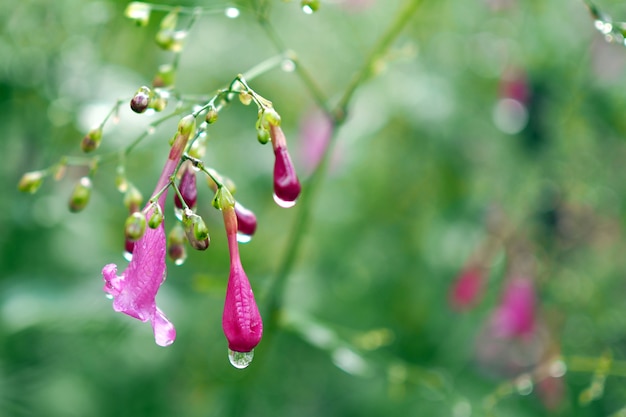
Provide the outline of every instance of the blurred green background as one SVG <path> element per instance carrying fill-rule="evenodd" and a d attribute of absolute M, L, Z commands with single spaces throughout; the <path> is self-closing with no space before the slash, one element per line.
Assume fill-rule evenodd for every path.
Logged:
<path fill-rule="evenodd" d="M 94 195 L 85 211 L 71 215 L 65 206 L 73 184 L 86 171 L 72 167 L 62 181 L 47 180 L 35 195 L 19 194 L 15 186 L 24 172 L 51 166 L 63 155 L 79 155 L 82 135 L 106 114 L 117 99 L 131 96 L 140 85 L 149 84 L 159 64 L 170 62 L 172 54 L 160 51 L 152 40 L 163 14 L 155 12 L 148 27 L 139 28 L 123 16 L 126 1 L 12 0 L 0 2 L 0 190 L 0 416 L 426 416 L 618 416 L 626 402 L 626 296 L 623 222 L 626 215 L 626 118 L 626 48 L 604 41 L 582 1 L 509 0 L 425 1 L 385 55 L 375 63 L 375 76 L 357 88 L 346 123 L 336 132 L 329 167 L 316 194 L 287 211 L 272 202 L 272 154 L 255 140 L 255 110 L 234 102 L 211 130 L 206 162 L 237 182 L 239 200 L 255 212 L 260 222 L 254 240 L 242 247 L 242 260 L 263 312 L 301 206 L 310 205 L 311 216 L 281 298 L 279 326 L 269 326 L 250 367 L 242 372 L 229 365 L 220 321 L 228 269 L 227 249 L 220 216 L 211 208 L 209 187 L 200 187 L 199 210 L 208 221 L 213 242 L 207 253 L 192 252 L 184 266 L 171 265 L 158 302 L 176 326 L 179 338 L 168 348 L 155 346 L 150 326 L 113 311 L 102 290 L 101 267 L 112 261 L 123 267 L 123 223 L 127 213 L 114 186 L 115 164 L 103 164 L 96 175 Z M 273 2 L 269 16 L 276 30 L 334 104 L 401 6 L 400 0 L 360 1 L 326 1 L 315 15 L 303 14 L 298 2 Z M 254 18 L 255 2 L 241 2 L 241 17 L 229 20 L 221 13 L 202 16 L 189 34 L 180 63 L 176 88 L 186 94 L 210 95 L 240 73 L 278 53 Z M 537 291 L 537 329 L 531 340 L 507 340 L 502 354 L 479 358 L 488 322 L 516 253 L 503 234 L 523 243 Z M 308 159 L 303 143 L 311 137 L 302 127 L 317 111 L 313 99 L 297 75 L 276 69 L 250 82 L 254 89 L 275 103 L 306 191 Z M 163 125 L 131 153 L 127 168 L 129 179 L 148 197 L 162 167 L 176 120 Z M 456 313 L 449 304 L 449 286 L 485 243 L 489 242 L 488 285 L 482 302 L 470 312 Z M 106 125 L 101 154 L 113 152 L 130 143 L 158 115 L 135 115 L 124 105 L 119 123 Z M 517 378 L 561 352 L 568 370 L 562 378 Z M 604 0 L 596 5 L 617 20 L 626 20 L 626 3 Z M 529 360 L 511 373 L 506 363 L 511 351 Z M 226 2 L 179 2 L 224 10 Z M 607 374 L 595 362 L 602 357 L 615 359 Z M 593 401 L 579 400 L 595 380 Z"/>

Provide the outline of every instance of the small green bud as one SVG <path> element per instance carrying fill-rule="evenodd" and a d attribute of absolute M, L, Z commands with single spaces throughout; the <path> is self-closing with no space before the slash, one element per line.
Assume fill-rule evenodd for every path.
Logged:
<path fill-rule="evenodd" d="M 213 199 L 212 203 L 214 207 L 220 210 L 225 210 L 223 209 L 231 208 L 235 206 L 235 200 L 231 193 L 227 187 L 219 187 Z"/>
<path fill-rule="evenodd" d="M 148 225 L 151 229 L 155 229 L 159 227 L 163 221 L 164 218 L 162 210 L 159 204 L 153 204 L 152 207 L 153 211 L 148 221 Z"/>
<path fill-rule="evenodd" d="M 247 92 L 243 91 L 244 92 L 240 92 L 239 97 L 240 102 L 246 106 L 250 104 L 252 100 L 252 96 Z"/>
<path fill-rule="evenodd" d="M 161 95 L 155 94 L 153 98 L 150 100 L 149 104 L 149 108 L 153 108 L 156 112 L 160 112 L 162 111 L 166 108 L 167 104 L 167 99 Z"/>
<path fill-rule="evenodd" d="M 183 211 L 183 215 L 182 222 L 187 239 L 193 248 L 200 250 L 206 250 L 210 243 L 209 231 L 203 219 L 198 215 L 188 209 Z"/>
<path fill-rule="evenodd" d="M 208 124 L 212 124 L 216 122 L 218 118 L 218 112 L 214 107 L 210 107 L 205 117 L 205 119 Z"/>
<path fill-rule="evenodd" d="M 90 199 L 92 190 L 92 180 L 87 176 L 83 176 L 77 183 L 74 188 L 70 197 L 69 204 L 69 208 L 71 212 L 78 212 L 84 209 L 88 203 Z"/>
<path fill-rule="evenodd" d="M 18 184 L 19 191 L 23 192 L 27 192 L 33 194 L 39 189 L 43 182 L 45 176 L 45 172 L 41 171 L 31 171 L 33 172 L 28 172 L 23 175 Z"/>
<path fill-rule="evenodd" d="M 201 132 L 196 139 L 192 144 L 188 151 L 188 155 L 199 160 L 203 159 L 206 153 L 206 149 L 207 137 L 206 132 Z"/>
<path fill-rule="evenodd" d="M 274 109 L 270 107 L 271 108 L 266 108 L 262 113 L 262 124 L 265 128 L 270 126 L 268 125 L 279 126 L 281 122 L 281 118 L 279 114 Z"/>
<path fill-rule="evenodd" d="M 181 119 L 178 124 L 178 132 L 182 135 L 191 136 L 195 133 L 196 123 L 195 117 L 191 113 Z"/>
<path fill-rule="evenodd" d="M 175 85 L 175 75 L 176 75 L 174 67 L 170 64 L 162 64 L 159 68 L 157 73 L 153 79 L 153 87 L 158 88 L 169 87 Z"/>
<path fill-rule="evenodd" d="M 145 216 L 141 211 L 137 211 L 133 213 L 126 219 L 124 229 L 125 233 L 125 237 L 129 240 L 133 242 L 139 240 L 144 234 L 146 230 L 146 224 L 147 224 Z"/>
<path fill-rule="evenodd" d="M 98 148 L 101 142 L 102 134 L 102 130 L 101 126 L 96 128 L 92 129 L 83 137 L 81 144 L 81 149 L 85 152 L 90 152 Z"/>
<path fill-rule="evenodd" d="M 145 26 L 148 24 L 151 11 L 150 5 L 142 2 L 130 2 L 127 6 L 124 12 L 124 15 L 129 18 L 134 20 L 138 26 Z"/>
<path fill-rule="evenodd" d="M 270 134 L 268 130 L 263 127 L 261 127 L 257 129 L 257 138 L 259 142 L 260 143 L 264 145 L 268 143 L 270 138 Z"/>
<path fill-rule="evenodd" d="M 131 211 L 137 211 L 143 203 L 143 197 L 140 191 L 133 185 L 129 183 L 128 188 L 124 196 L 124 203 L 125 207 Z"/>

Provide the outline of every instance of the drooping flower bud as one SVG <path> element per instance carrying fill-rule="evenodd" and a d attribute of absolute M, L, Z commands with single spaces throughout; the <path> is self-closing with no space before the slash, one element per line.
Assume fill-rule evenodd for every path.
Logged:
<path fill-rule="evenodd" d="M 499 306 L 495 309 L 491 318 L 491 329 L 494 335 L 500 338 L 523 337 L 527 336 L 534 330 L 536 323 L 535 315 L 536 301 L 535 289 L 531 278 L 523 275 L 510 277 L 505 286 Z"/>
<path fill-rule="evenodd" d="M 128 184 L 127 189 L 124 196 L 124 205 L 131 213 L 139 210 L 143 203 L 143 197 L 140 191 L 132 184 Z"/>
<path fill-rule="evenodd" d="M 180 224 L 176 224 L 172 229 L 168 235 L 168 255 L 175 265 L 182 265 L 187 258 L 187 254 L 185 245 L 186 239 L 185 232 Z"/>
<path fill-rule="evenodd" d="M 33 194 L 39 189 L 43 182 L 45 176 L 45 172 L 41 171 L 31 171 L 33 172 L 28 172 L 23 175 L 18 184 L 19 191 L 23 192 L 27 192 Z"/>
<path fill-rule="evenodd" d="M 92 181 L 88 176 L 84 176 L 78 181 L 73 190 L 70 197 L 69 204 L 69 208 L 71 212 L 78 212 L 84 209 L 88 203 L 91 196 L 92 188 Z"/>
<path fill-rule="evenodd" d="M 239 243 L 246 243 L 250 241 L 253 234 L 255 233 L 257 225 L 257 220 L 255 214 L 250 210 L 246 208 L 236 201 L 235 203 L 234 209 L 237 217 L 238 232 L 237 236 Z"/>
<path fill-rule="evenodd" d="M 210 107 L 207 112 L 205 119 L 208 124 L 212 124 L 216 122 L 218 118 L 218 112 L 214 107 Z"/>
<path fill-rule="evenodd" d="M 163 211 L 162 210 L 159 204 L 155 204 L 152 206 L 153 210 L 148 221 L 148 225 L 151 229 L 155 229 L 160 226 L 164 219 Z"/>
<path fill-rule="evenodd" d="M 206 250 L 209 246 L 210 242 L 209 231 L 204 221 L 201 217 L 190 210 L 186 208 L 183 212 L 182 222 L 187 239 L 193 248 L 199 250 Z"/>
<path fill-rule="evenodd" d="M 286 139 L 280 126 L 270 125 L 270 133 L 275 156 L 274 172 L 274 176 L 273 180 L 274 184 L 274 200 L 282 207 L 289 207 L 293 206 L 301 191 L 301 186 L 294 167 L 287 149 Z"/>
<path fill-rule="evenodd" d="M 149 87 L 145 86 L 141 86 L 138 90 L 133 97 L 130 102 L 130 106 L 133 111 L 137 113 L 141 113 L 145 112 L 149 105 L 153 94 Z"/>
<path fill-rule="evenodd" d="M 263 145 L 267 144 L 268 143 L 270 138 L 270 134 L 268 130 L 262 127 L 261 127 L 257 129 L 257 140 Z"/>
<path fill-rule="evenodd" d="M 166 95 L 162 94 L 161 94 L 156 90 L 155 90 L 153 95 L 149 102 L 149 103 L 148 107 L 156 111 L 156 112 L 160 112 L 164 110 L 166 108 L 167 104 L 167 99 Z"/>
<path fill-rule="evenodd" d="M 232 364 L 238 368 L 245 368 L 252 359 L 252 352 L 261 340 L 263 329 L 263 323 L 248 279 L 242 266 L 239 254 L 237 238 L 237 219 L 233 205 L 222 209 L 228 241 L 230 256 L 230 271 L 226 293 L 222 322 L 223 330 L 228 342 L 229 358 Z"/>
<path fill-rule="evenodd" d="M 145 233 L 147 224 L 146 219 L 144 213 L 140 211 L 136 211 L 129 216 L 126 220 L 124 229 L 126 238 L 131 241 L 136 241 L 140 239 Z"/>
<path fill-rule="evenodd" d="M 463 269 L 451 287 L 449 295 L 449 302 L 452 308 L 458 311 L 465 311 L 469 310 L 477 304 L 482 295 L 484 283 L 486 276 L 484 269 L 477 265 L 470 265 Z"/>
<path fill-rule="evenodd" d="M 160 29 L 157 33 L 155 39 L 156 42 L 162 49 L 174 52 L 180 52 L 182 49 L 182 42 L 185 38 L 188 32 L 181 30 L 176 30 L 176 26 L 178 21 L 178 10 L 174 10 L 166 15 L 160 23 Z"/>
<path fill-rule="evenodd" d="M 100 146 L 102 135 L 102 129 L 99 125 L 99 127 L 91 129 L 83 138 L 81 142 L 81 149 L 85 152 L 90 152 L 96 149 Z"/>
<path fill-rule="evenodd" d="M 182 170 L 182 174 L 178 188 L 181 196 L 182 196 L 186 206 L 193 209 L 195 207 L 197 200 L 197 194 L 196 175 L 194 170 L 190 161 L 186 161 L 181 169 Z M 175 193 L 174 198 L 175 207 L 179 209 L 186 208 L 178 193 Z"/>

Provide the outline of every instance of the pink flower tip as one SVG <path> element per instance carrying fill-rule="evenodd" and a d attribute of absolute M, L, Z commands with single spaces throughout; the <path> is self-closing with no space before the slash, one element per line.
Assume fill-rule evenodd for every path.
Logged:
<path fill-rule="evenodd" d="M 274 179 L 273 183 L 275 196 L 280 200 L 286 202 L 294 202 L 298 197 L 301 191 L 301 186 L 299 181 L 293 164 L 287 149 L 285 146 L 277 146 L 274 151 L 275 155 L 275 162 L 273 175 Z"/>
<path fill-rule="evenodd" d="M 251 236 L 255 233 L 257 225 L 257 219 L 254 213 L 237 202 L 236 201 L 234 208 L 237 219 L 238 231 L 242 234 L 247 236 Z"/>
<path fill-rule="evenodd" d="M 142 238 L 135 242 L 132 259 L 126 269 L 121 275 L 117 276 L 117 266 L 113 264 L 105 265 L 102 271 L 102 275 L 105 283 L 103 290 L 113 297 L 113 309 L 144 322 L 150 321 L 153 328 L 156 343 L 161 346 L 168 346 L 176 339 L 176 332 L 173 325 L 156 305 L 155 299 L 159 288 L 165 278 L 166 267 L 165 262 L 166 245 L 163 224 L 156 229 L 147 229 Z"/>
<path fill-rule="evenodd" d="M 223 330 L 228 342 L 229 349 L 236 352 L 250 352 L 257 346 L 261 339 L 263 330 L 263 323 L 248 279 L 239 261 L 232 262 L 227 288 L 222 322 Z"/>

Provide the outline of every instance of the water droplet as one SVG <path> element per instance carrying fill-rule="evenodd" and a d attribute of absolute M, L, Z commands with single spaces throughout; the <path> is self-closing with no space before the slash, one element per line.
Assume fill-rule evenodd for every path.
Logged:
<path fill-rule="evenodd" d="M 150 127 L 149 125 L 146 131 L 147 134 L 150 135 L 154 134 L 156 132 L 156 128 L 154 126 L 150 125 Z"/>
<path fill-rule="evenodd" d="M 175 217 L 180 221 L 182 221 L 182 219 L 183 209 L 181 209 L 177 207 L 174 208 Z"/>
<path fill-rule="evenodd" d="M 295 206 L 296 202 L 295 200 L 293 201 L 287 201 L 283 200 L 280 198 L 275 194 L 273 196 L 275 202 L 281 207 L 285 208 L 289 208 Z"/>
<path fill-rule="evenodd" d="M 239 232 L 237 234 L 237 241 L 240 243 L 244 244 L 249 242 L 252 240 L 252 236 L 250 235 Z"/>
<path fill-rule="evenodd" d="M 186 259 L 186 257 L 184 258 L 179 258 L 174 261 L 174 263 L 176 266 L 180 266 L 183 265 Z"/>
<path fill-rule="evenodd" d="M 230 363 L 237 369 L 243 369 L 249 366 L 253 359 L 254 354 L 254 350 L 247 352 L 238 352 L 228 349 L 228 355 Z"/>
<path fill-rule="evenodd" d="M 290 59 L 286 59 L 281 62 L 281 67 L 282 71 L 287 72 L 292 72 L 296 69 L 296 65 L 294 61 Z"/>
<path fill-rule="evenodd" d="M 105 297 L 110 300 L 113 300 L 114 296 L 108 293 L 104 295 L 106 296 Z"/>
<path fill-rule="evenodd" d="M 239 17 L 240 15 L 240 11 L 238 8 L 234 7 L 229 7 L 225 9 L 225 13 L 226 17 L 233 19 Z"/>
<path fill-rule="evenodd" d="M 559 359 L 551 363 L 549 367 L 549 373 L 551 377 L 558 378 L 563 377 L 567 371 L 567 367 L 564 361 Z"/>
<path fill-rule="evenodd" d="M 133 256 L 132 252 L 124 251 L 123 255 L 124 259 L 126 259 L 129 263 L 132 260 Z"/>
<path fill-rule="evenodd" d="M 518 393 L 523 396 L 528 395 L 533 392 L 533 383 L 529 375 L 520 375 L 515 382 L 515 387 Z"/>
<path fill-rule="evenodd" d="M 303 6 L 302 5 L 302 9 L 304 13 L 310 15 L 314 13 L 314 11 L 310 5 L 307 4 Z"/>

